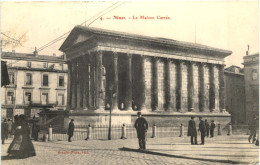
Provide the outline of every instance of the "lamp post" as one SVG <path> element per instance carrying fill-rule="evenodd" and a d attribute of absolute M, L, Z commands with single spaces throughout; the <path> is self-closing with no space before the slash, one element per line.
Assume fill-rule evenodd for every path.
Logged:
<path fill-rule="evenodd" d="M 110 96 L 110 100 L 111 100 L 110 104 L 110 108 L 109 121 L 108 137 L 108 140 L 111 140 L 111 117 L 112 109 L 113 105 L 112 107 L 113 99 L 113 87 L 112 83 L 109 84 Z"/>

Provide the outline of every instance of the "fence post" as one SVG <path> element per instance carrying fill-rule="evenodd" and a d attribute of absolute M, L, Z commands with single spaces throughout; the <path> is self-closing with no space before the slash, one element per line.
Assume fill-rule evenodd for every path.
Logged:
<path fill-rule="evenodd" d="M 157 125 L 153 124 L 152 131 L 152 137 L 150 138 L 155 138 L 156 136 L 156 126 Z"/>
<path fill-rule="evenodd" d="M 52 141 L 52 129 L 51 124 L 48 130 L 48 136 L 49 134 L 48 138 L 48 141 Z"/>
<path fill-rule="evenodd" d="M 228 134 L 228 136 L 232 135 L 232 127 L 231 123 L 229 123 L 228 132 L 227 136 Z"/>
<path fill-rule="evenodd" d="M 180 129 L 180 133 L 179 137 L 182 137 L 184 132 L 184 127 L 182 123 L 181 122 Z"/>
<path fill-rule="evenodd" d="M 120 139 L 127 139 L 126 136 L 126 127 L 124 123 L 122 126 L 122 135 Z"/>
<path fill-rule="evenodd" d="M 222 124 L 218 123 L 218 135 L 221 135 L 221 125 Z"/>
<path fill-rule="evenodd" d="M 87 138 L 84 140 L 88 140 L 91 139 L 91 133 L 92 129 L 90 125 L 91 124 L 88 125 Z"/>

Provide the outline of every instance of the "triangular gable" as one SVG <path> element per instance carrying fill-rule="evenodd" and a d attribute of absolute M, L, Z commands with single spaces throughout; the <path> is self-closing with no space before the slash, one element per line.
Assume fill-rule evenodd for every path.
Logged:
<path fill-rule="evenodd" d="M 82 34 L 78 35 L 77 39 L 75 41 L 74 39 L 73 45 L 77 44 L 78 43 L 83 42 L 89 39 L 91 37 L 88 37 L 84 35 L 80 35 Z"/>

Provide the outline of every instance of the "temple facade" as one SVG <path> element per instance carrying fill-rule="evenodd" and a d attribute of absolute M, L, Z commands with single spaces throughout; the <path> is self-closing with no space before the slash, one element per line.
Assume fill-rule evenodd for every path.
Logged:
<path fill-rule="evenodd" d="M 68 93 L 67 108 L 71 117 L 72 115 L 76 122 L 85 123 L 83 122 L 105 124 L 108 122 L 108 115 L 111 107 L 113 119 L 112 124 L 132 124 L 136 117 L 136 111 L 141 111 L 149 121 L 161 125 L 169 125 L 185 122 L 192 116 L 205 116 L 206 118 L 225 123 L 230 122 L 230 114 L 225 111 L 224 58 L 231 54 L 231 51 L 223 50 L 202 45 L 161 38 L 150 37 L 81 26 L 76 26 L 69 35 L 60 48 L 60 50 L 66 54 L 68 67 Z"/>

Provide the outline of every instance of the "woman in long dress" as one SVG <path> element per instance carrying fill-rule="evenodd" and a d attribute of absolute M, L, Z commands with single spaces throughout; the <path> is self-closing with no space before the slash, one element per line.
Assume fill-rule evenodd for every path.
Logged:
<path fill-rule="evenodd" d="M 8 149 L 8 156 L 10 156 L 16 158 L 25 158 L 33 156 L 36 156 L 35 150 L 33 145 L 29 136 L 30 132 L 30 129 L 28 123 L 27 123 L 24 115 L 20 115 L 18 120 L 15 126 L 16 127 L 15 130 L 14 138 L 11 144 Z"/>

